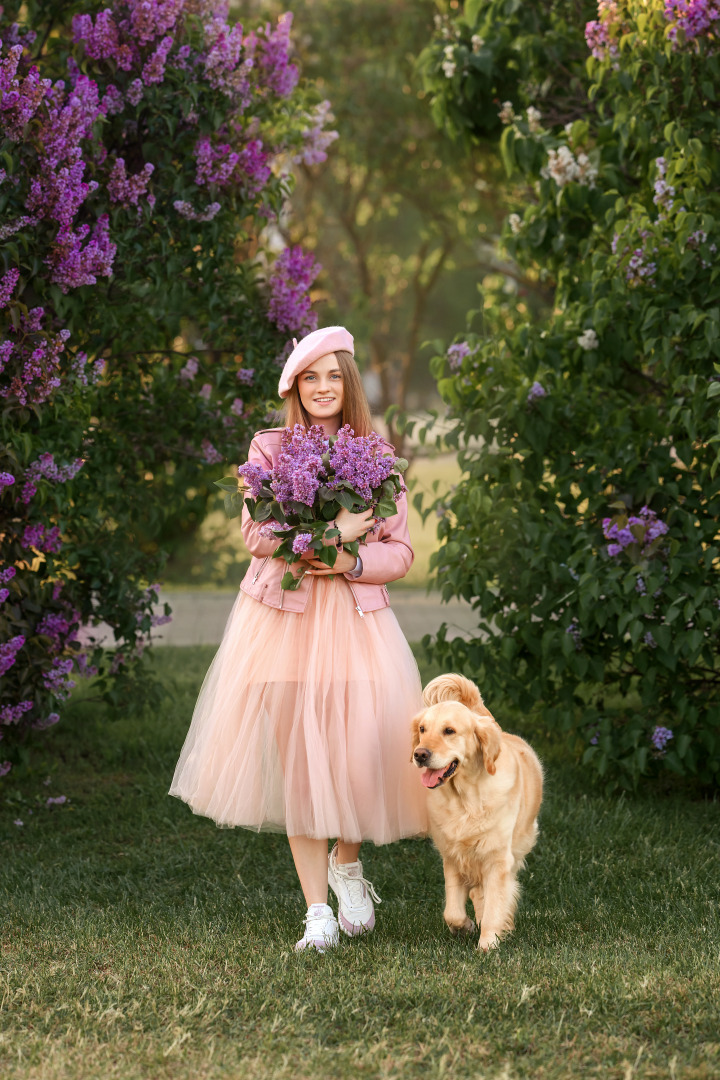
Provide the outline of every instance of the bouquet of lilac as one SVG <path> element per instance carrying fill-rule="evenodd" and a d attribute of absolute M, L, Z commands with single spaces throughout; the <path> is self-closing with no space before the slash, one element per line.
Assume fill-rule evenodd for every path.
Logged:
<path fill-rule="evenodd" d="M 408 466 L 407 460 L 383 452 L 382 439 L 374 432 L 367 436 L 356 436 L 347 424 L 334 437 L 326 437 L 321 427 L 296 425 L 293 429 L 284 428 L 281 438 L 281 451 L 275 466 L 269 472 L 253 462 L 238 467 L 238 474 L 246 483 L 240 492 L 235 478 L 227 477 L 214 483 L 226 492 L 225 505 L 229 517 L 239 516 L 245 503 L 253 520 L 264 523 L 261 530 L 264 535 L 282 539 L 272 558 L 282 558 L 290 565 L 300 560 L 305 552 L 314 550 L 317 558 L 332 568 L 337 558 L 339 530 L 335 527 L 327 528 L 342 507 L 354 513 L 373 508 L 376 517 L 385 518 L 398 513 L 396 504 L 404 489 L 400 475 Z M 282 578 L 282 589 L 297 589 L 303 579 L 304 569 L 298 576 L 289 569 Z M 357 557 L 363 538 L 342 545 Z"/>

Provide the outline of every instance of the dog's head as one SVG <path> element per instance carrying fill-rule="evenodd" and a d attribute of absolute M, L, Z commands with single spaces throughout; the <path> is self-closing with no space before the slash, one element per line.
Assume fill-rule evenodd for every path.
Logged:
<path fill-rule="evenodd" d="M 476 773 L 482 769 L 492 776 L 496 770 L 496 762 L 501 750 L 501 729 L 484 705 L 476 687 L 477 696 L 472 699 L 473 709 L 460 700 L 436 700 L 412 719 L 412 761 L 424 771 L 422 779 L 425 786 L 434 790 L 463 772 Z M 435 697 L 431 683 L 424 696 L 427 702 Z M 483 709 L 481 714 L 475 708 Z"/>

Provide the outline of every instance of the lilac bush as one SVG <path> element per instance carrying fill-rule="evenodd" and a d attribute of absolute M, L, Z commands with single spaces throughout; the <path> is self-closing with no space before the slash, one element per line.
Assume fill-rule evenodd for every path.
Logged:
<path fill-rule="evenodd" d="M 434 644 L 436 662 L 475 673 L 487 691 L 510 701 L 576 750 L 577 759 L 610 789 L 672 774 L 715 787 L 720 781 L 720 544 L 720 426 L 720 282 L 716 268 L 720 223 L 717 171 L 720 8 L 715 0 L 601 0 L 596 4 L 507 5 L 501 0 L 480 0 L 441 20 L 423 59 L 433 113 L 453 136 L 476 142 L 496 136 L 508 175 L 518 184 L 519 203 L 503 231 L 504 257 L 514 261 L 517 274 L 547 283 L 552 298 L 544 317 L 532 319 L 525 304 L 502 305 L 485 291 L 482 332 L 464 335 L 471 350 L 458 369 L 449 351 L 432 361 L 464 475 L 454 492 L 441 496 L 440 548 L 433 560 L 444 597 L 461 596 L 478 610 L 478 633 L 470 642 L 440 634 Z M 451 45 L 453 72 L 443 71 Z"/>
<path fill-rule="evenodd" d="M 301 83 L 292 56 L 291 15 L 251 28 L 230 21 L 228 4 L 214 0 L 112 0 L 106 4 L 24 5 L 12 1 L 0 9 L 0 191 L 2 262 L 0 266 L 0 392 L 4 438 L 0 459 L 0 530 L 3 534 L 0 601 L 0 737 L 8 748 L 55 723 L 78 677 L 93 676 L 105 701 L 150 703 L 159 692 L 142 660 L 153 630 L 171 617 L 153 612 L 162 571 L 175 538 L 201 518 L 212 494 L 211 473 L 223 460 L 238 460 L 252 430 L 261 425 L 289 339 L 315 324 L 307 292 L 319 267 L 296 248 L 274 260 L 264 246 L 263 227 L 278 214 L 293 185 L 286 166 L 307 151 L 322 154 L 320 128 L 307 129 L 320 95 Z M 108 650 L 92 628 L 101 621 L 111 625 L 117 644 Z M 188 505 L 187 488 L 198 492 Z"/>

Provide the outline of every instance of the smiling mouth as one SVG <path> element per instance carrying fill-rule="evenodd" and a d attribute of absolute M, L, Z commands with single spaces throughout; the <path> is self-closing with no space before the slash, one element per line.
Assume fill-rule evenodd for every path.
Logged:
<path fill-rule="evenodd" d="M 322 404 L 332 403 L 335 399 L 332 397 L 327 398 L 320 398 L 314 399 L 315 403 Z"/>
<path fill-rule="evenodd" d="M 433 789 L 440 786 L 454 775 L 459 765 L 459 761 L 455 759 L 447 766 L 441 769 L 434 770 L 427 768 L 423 771 L 421 779 L 426 788 Z"/>

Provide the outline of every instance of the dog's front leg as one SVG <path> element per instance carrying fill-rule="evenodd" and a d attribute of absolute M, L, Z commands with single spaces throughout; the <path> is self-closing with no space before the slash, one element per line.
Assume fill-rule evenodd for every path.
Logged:
<path fill-rule="evenodd" d="M 466 906 L 469 892 L 469 888 L 452 861 L 448 857 L 443 857 L 443 865 L 445 881 L 446 899 L 444 914 L 445 921 L 452 933 L 472 933 L 475 929 L 475 925 L 467 915 Z"/>
<path fill-rule="evenodd" d="M 497 946 L 502 935 L 513 928 L 513 919 L 519 889 L 513 869 L 514 861 L 510 853 L 498 852 L 491 862 L 484 875 L 484 901 L 478 950 L 486 951 Z"/>

